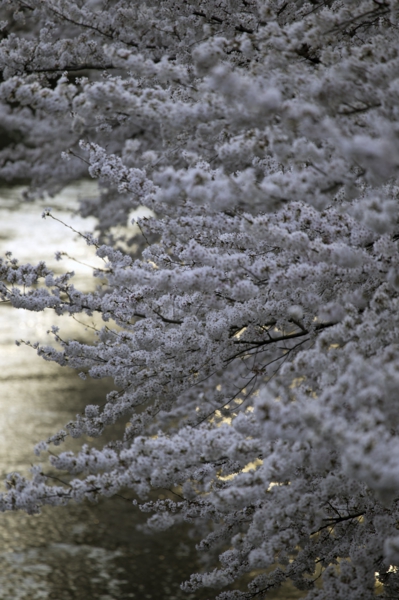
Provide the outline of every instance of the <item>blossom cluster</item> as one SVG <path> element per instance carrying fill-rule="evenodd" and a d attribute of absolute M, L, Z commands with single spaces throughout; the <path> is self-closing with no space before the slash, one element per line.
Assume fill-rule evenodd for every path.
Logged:
<path fill-rule="evenodd" d="M 0 178 L 12 180 L 29 176 L 32 196 L 56 190 L 86 173 L 99 181 L 99 197 L 81 202 L 81 213 L 98 217 L 98 237 L 84 236 L 105 264 L 93 274 L 102 283 L 94 293 L 83 293 L 74 286 L 72 272 L 58 277 L 44 265 L 21 265 L 11 256 L 0 260 L 0 299 L 33 312 L 51 308 L 58 314 L 99 314 L 104 323 L 93 343 L 65 339 L 54 328 L 55 345 L 33 344 L 41 358 L 77 369 L 82 378 L 112 378 L 116 386 L 101 406 L 93 405 L 37 446 L 37 454 L 51 450 L 49 462 L 66 483 L 54 485 L 43 465 L 34 466 L 30 479 L 11 473 L 0 501 L 0 509 L 38 512 L 42 506 L 99 498 L 131 489 L 141 510 L 152 513 L 148 527 L 165 529 L 185 519 L 203 536 L 198 549 L 218 558 L 207 573 L 193 574 L 184 589 L 220 588 L 218 600 L 266 598 L 269 591 L 291 580 L 309 600 L 392 598 L 399 594 L 399 418 L 397 408 L 399 381 L 399 135 L 398 116 L 399 62 L 396 0 L 321 1 L 245 0 L 166 0 L 132 4 L 126 0 L 2 0 L 0 116 L 11 143 L 0 150 Z M 126 424 L 121 438 L 100 448 L 85 444 L 77 454 L 61 450 L 65 437 L 100 436 L 118 420 Z M 136 219 L 139 233 L 130 239 L 116 239 L 111 227 L 126 222 L 132 209 L 145 205 L 153 215 Z M 149 500 L 151 490 L 168 490 L 168 499 Z"/>

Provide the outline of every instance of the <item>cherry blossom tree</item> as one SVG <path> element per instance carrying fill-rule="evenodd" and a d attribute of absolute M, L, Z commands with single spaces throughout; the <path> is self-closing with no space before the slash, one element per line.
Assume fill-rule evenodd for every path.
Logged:
<path fill-rule="evenodd" d="M 103 284 L 92 294 L 75 289 L 71 272 L 58 277 L 44 264 L 22 265 L 10 255 L 0 261 L 1 298 L 16 308 L 73 315 L 98 313 L 104 322 L 93 345 L 65 339 L 54 326 L 54 345 L 33 344 L 40 357 L 78 370 L 82 378 L 112 377 L 116 386 L 101 406 L 92 405 L 35 449 L 65 483 L 47 477 L 45 464 L 34 466 L 30 480 L 15 473 L 8 476 L 0 508 L 37 513 L 44 504 L 56 505 L 113 495 L 124 490 L 134 492 L 139 509 L 152 513 L 148 527 L 165 529 L 185 519 L 203 536 L 198 548 L 210 556 L 209 572 L 195 574 L 183 585 L 188 592 L 209 585 L 219 600 L 263 598 L 289 580 L 310 600 L 397 598 L 399 594 L 399 294 L 398 210 L 399 124 L 398 0 L 203 0 L 130 2 L 122 0 L 2 0 L 0 110 L 4 144 L 0 152 L 0 178 L 12 181 L 29 178 L 31 196 L 54 192 L 87 173 L 99 181 L 99 198 L 81 203 L 81 213 L 98 217 L 98 231 L 82 235 L 104 261 L 104 268 L 93 273 Z M 65 437 L 99 436 L 118 420 L 126 424 L 123 437 L 98 449 L 85 444 L 77 454 L 61 449 Z M 112 235 L 111 227 L 126 222 L 132 209 L 147 206 L 153 216 L 136 220 L 141 234 L 123 241 Z M 149 492 L 169 489 L 168 499 L 153 501 Z M 57 218 L 47 209 L 42 216 Z"/>

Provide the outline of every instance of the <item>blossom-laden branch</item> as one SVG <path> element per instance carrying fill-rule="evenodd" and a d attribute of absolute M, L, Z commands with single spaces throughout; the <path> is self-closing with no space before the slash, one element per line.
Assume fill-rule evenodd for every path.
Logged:
<path fill-rule="evenodd" d="M 0 10 L 2 16 L 0 110 L 7 143 L 0 150 L 0 177 L 7 180 L 30 179 L 29 198 L 54 192 L 85 174 L 99 181 L 98 197 L 81 201 L 80 214 L 98 218 L 96 234 L 79 234 L 105 264 L 92 272 L 101 286 L 89 294 L 76 289 L 71 271 L 58 276 L 43 263 L 22 265 L 11 254 L 0 260 L 0 302 L 32 311 L 51 309 L 57 314 L 100 316 L 104 325 L 93 326 L 94 343 L 71 340 L 53 327 L 54 344 L 29 343 L 43 359 L 76 369 L 82 378 L 113 378 L 115 390 L 36 446 L 36 453 L 48 452 L 52 472 L 35 465 L 31 478 L 9 475 L 0 509 L 39 512 L 41 507 L 114 495 L 135 498 L 143 511 L 153 512 L 148 528 L 165 529 L 184 519 L 203 536 L 198 549 L 220 558 L 209 573 L 194 574 L 184 587 L 191 592 L 202 586 L 220 588 L 219 600 L 262 598 L 289 580 L 310 599 L 374 598 L 376 572 L 384 586 L 381 598 L 399 596 L 399 543 L 397 533 L 399 488 L 397 391 L 399 387 L 399 265 L 397 92 L 398 64 L 397 0 L 295 2 L 247 0 L 131 3 L 126 0 L 71 1 L 3 0 Z M 122 436 L 98 449 L 88 443 L 75 453 L 61 451 L 65 437 L 100 436 L 117 420 L 126 424 Z M 139 206 L 147 216 L 136 217 L 131 235 L 116 237 L 114 225 L 125 225 Z M 169 490 L 167 500 L 150 501 L 147 495 L 153 490 Z M 59 218 L 47 209 L 43 216 Z"/>

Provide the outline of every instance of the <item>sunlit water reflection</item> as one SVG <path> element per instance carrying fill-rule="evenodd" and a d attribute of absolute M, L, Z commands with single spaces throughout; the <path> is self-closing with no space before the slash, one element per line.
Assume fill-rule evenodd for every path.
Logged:
<path fill-rule="evenodd" d="M 132 598 L 149 599 L 212 598 L 215 594 L 210 590 L 189 596 L 180 590 L 179 584 L 198 568 L 194 544 L 183 528 L 150 536 L 136 529 L 146 519 L 129 502 L 115 497 L 95 505 L 87 504 L 64 507 L 45 507 L 41 515 L 31 517 L 22 512 L 0 514 L 0 600 L 126 600 Z M 105 382 L 81 381 L 76 373 L 40 359 L 30 347 L 14 345 L 16 339 L 45 342 L 51 339 L 46 332 L 55 323 L 66 336 L 84 338 L 91 332 L 69 317 L 56 317 L 49 311 L 37 314 L 0 305 L 0 474 L 2 479 L 11 471 L 28 473 L 31 463 L 35 461 L 33 450 L 35 444 L 58 430 L 88 403 L 102 403 L 106 389 Z M 95 222 L 71 215 L 76 208 L 78 195 L 95 194 L 94 186 L 84 182 L 67 190 L 57 198 L 33 203 L 21 202 L 21 189 L 0 191 L 0 257 L 10 250 L 22 262 L 34 263 L 43 259 L 59 272 L 73 269 L 76 273 L 77 287 L 89 290 L 93 285 L 90 269 L 68 259 L 58 264 L 54 258 L 55 251 L 66 252 L 80 261 L 98 266 L 98 260 L 88 246 L 71 231 L 50 219 L 42 220 L 41 215 L 44 206 L 52 206 L 57 217 L 81 231 L 90 230 Z M 297 594 L 285 592 L 280 598 L 295 598 Z"/>

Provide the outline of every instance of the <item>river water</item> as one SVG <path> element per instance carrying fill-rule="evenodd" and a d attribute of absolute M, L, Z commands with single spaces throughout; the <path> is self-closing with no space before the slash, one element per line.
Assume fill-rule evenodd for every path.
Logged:
<path fill-rule="evenodd" d="M 184 527 L 148 536 L 137 527 L 147 518 L 129 502 L 117 497 L 95 504 L 71 505 L 67 507 L 45 507 L 40 515 L 31 517 L 22 512 L 0 514 L 0 600 L 113 600 L 144 599 L 169 600 L 214 598 L 215 594 L 212 590 L 187 595 L 180 590 L 179 584 L 200 568 L 194 542 Z M 58 325 L 65 336 L 90 339 L 90 330 L 69 317 L 57 317 L 50 312 L 36 313 L 13 309 L 3 303 L 0 308 L 0 480 L 13 471 L 28 473 L 31 464 L 37 460 L 33 453 L 34 445 L 58 430 L 87 404 L 101 403 L 108 385 L 111 390 L 111 382 L 82 381 L 75 372 L 44 361 L 30 347 L 14 345 L 16 339 L 45 342 L 51 339 L 46 332 L 53 325 Z M 95 186 L 89 182 L 82 182 L 69 188 L 56 198 L 27 203 L 21 199 L 22 188 L 0 189 L 0 257 L 9 251 L 22 262 L 34 263 L 44 260 L 59 272 L 73 269 L 76 273 L 76 287 L 87 290 L 94 287 L 90 269 L 79 263 L 100 266 L 92 250 L 69 229 L 51 219 L 42 220 L 41 215 L 44 206 L 51 206 L 55 216 L 80 231 L 92 230 L 94 220 L 80 218 L 74 214 L 79 196 L 96 194 Z M 54 258 L 55 251 L 67 252 L 80 263 L 66 259 L 57 264 Z M 300 597 L 293 589 L 286 589 L 278 598 L 287 600 Z M 76 440 L 75 449 L 82 441 Z"/>

